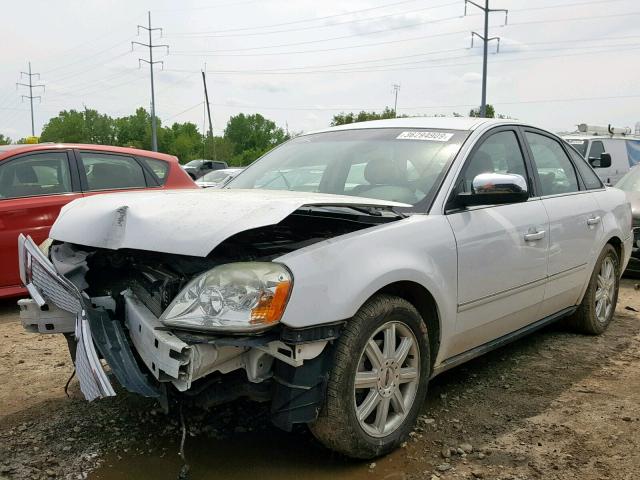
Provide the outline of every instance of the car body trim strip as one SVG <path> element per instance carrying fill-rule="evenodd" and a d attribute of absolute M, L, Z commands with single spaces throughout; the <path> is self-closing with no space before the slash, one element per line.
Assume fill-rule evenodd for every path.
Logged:
<path fill-rule="evenodd" d="M 449 358 L 433 369 L 430 379 L 443 372 L 484 354 L 528 335 L 566 316 L 570 315 L 576 311 L 577 307 L 573 306 L 562 310 L 556 313 L 515 331 L 484 344 L 461 353 Z"/>

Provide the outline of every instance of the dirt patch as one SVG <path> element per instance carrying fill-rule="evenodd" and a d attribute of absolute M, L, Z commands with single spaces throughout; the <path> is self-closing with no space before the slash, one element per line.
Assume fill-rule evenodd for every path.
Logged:
<path fill-rule="evenodd" d="M 432 383 L 419 424 L 404 448 L 376 462 L 352 462 L 325 450 L 302 427 L 289 435 L 270 426 L 264 409 L 246 401 L 204 413 L 189 412 L 187 449 L 192 478 L 330 479 L 338 476 L 352 480 L 378 478 L 473 479 L 636 479 L 640 466 L 640 314 L 624 307 L 640 308 L 640 293 L 633 288 L 634 282 L 623 280 L 616 319 L 603 337 L 577 336 L 552 327 L 439 376 Z M 83 400 L 74 379 L 67 399 L 62 388 L 73 369 L 63 337 L 24 334 L 12 304 L 0 304 L 0 478 L 33 479 L 43 478 L 144 479 L 175 479 L 181 466 L 176 451 L 179 431 L 176 418 L 163 415 L 152 402 L 119 391 L 117 397 L 89 403 Z"/>

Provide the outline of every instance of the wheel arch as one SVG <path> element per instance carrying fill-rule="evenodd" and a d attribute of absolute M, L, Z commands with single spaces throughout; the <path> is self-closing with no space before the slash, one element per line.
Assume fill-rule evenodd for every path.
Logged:
<path fill-rule="evenodd" d="M 618 256 L 619 261 L 622 263 L 624 259 L 624 243 L 619 237 L 614 235 L 615 236 L 613 236 L 607 240 L 606 244 L 609 244 L 613 246 Z M 622 274 L 622 272 L 619 273 Z"/>
<path fill-rule="evenodd" d="M 429 336 L 430 358 L 431 367 L 433 368 L 440 347 L 441 339 L 441 319 L 437 303 L 434 297 L 429 290 L 419 283 L 412 281 L 396 281 L 385 286 L 376 291 L 367 301 L 374 296 L 380 294 L 385 294 L 397 296 L 409 302 L 417 309 L 426 325 Z"/>

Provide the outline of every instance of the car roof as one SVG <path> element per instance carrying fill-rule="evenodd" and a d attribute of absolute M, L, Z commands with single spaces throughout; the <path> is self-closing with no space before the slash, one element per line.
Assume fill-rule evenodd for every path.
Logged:
<path fill-rule="evenodd" d="M 162 153 L 145 150 L 129 147 L 123 147 L 106 145 L 88 144 L 62 143 L 41 143 L 39 144 L 18 144 L 8 145 L 0 147 L 0 160 L 16 154 L 19 154 L 46 150 L 65 149 L 89 149 L 97 151 L 116 153 L 131 155 L 142 156 L 164 160 L 170 162 L 177 162 L 177 157 Z"/>
<path fill-rule="evenodd" d="M 509 119 L 509 120 L 485 118 L 473 117 L 407 117 L 405 118 L 400 118 L 359 122 L 337 126 L 310 132 L 304 135 L 332 131 L 361 129 L 384 128 L 425 128 L 468 131 L 473 130 L 481 126 L 521 123 L 521 122 Z"/>

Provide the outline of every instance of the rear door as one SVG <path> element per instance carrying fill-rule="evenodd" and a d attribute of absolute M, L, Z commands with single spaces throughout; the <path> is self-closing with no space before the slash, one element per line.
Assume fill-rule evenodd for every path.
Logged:
<path fill-rule="evenodd" d="M 556 313 L 568 307 L 575 305 L 590 272 L 587 267 L 593 255 L 596 241 L 602 230 L 602 216 L 600 208 L 595 199 L 586 186 L 569 156 L 568 152 L 559 140 L 546 132 L 526 127 L 524 133 L 533 164 L 542 202 L 549 217 L 549 242 L 548 281 L 541 312 L 545 316 Z"/>
<path fill-rule="evenodd" d="M 78 174 L 73 153 L 68 150 L 42 151 L 20 155 L 4 160 L 0 164 L 0 296 L 3 289 L 20 287 L 17 256 L 17 238 L 20 233 L 31 236 L 37 245 L 47 239 L 50 228 L 64 205 L 76 198 L 81 197 Z"/>

